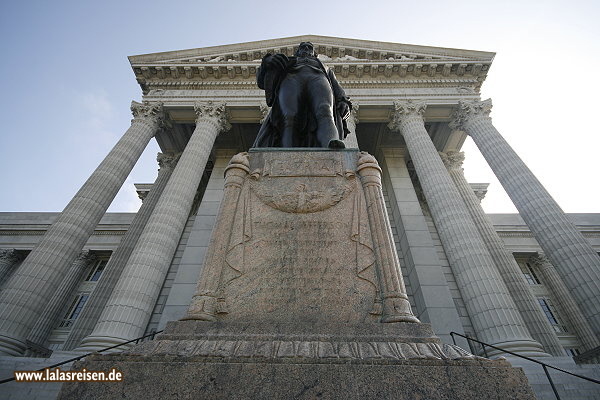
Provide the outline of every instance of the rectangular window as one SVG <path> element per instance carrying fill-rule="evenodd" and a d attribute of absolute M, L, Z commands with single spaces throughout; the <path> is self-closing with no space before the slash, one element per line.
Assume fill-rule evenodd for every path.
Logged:
<path fill-rule="evenodd" d="M 576 356 L 580 354 L 580 351 L 576 348 L 564 348 L 565 351 L 567 355 L 572 357 Z"/>
<path fill-rule="evenodd" d="M 548 298 L 537 298 L 538 302 L 548 320 L 553 327 L 556 332 L 567 332 L 566 328 L 560 323 L 556 313 Z"/>
<path fill-rule="evenodd" d="M 541 283 L 534 271 L 534 268 L 528 263 L 524 263 L 524 265 L 521 265 L 523 274 L 526 280 L 529 284 L 530 285 L 537 285 L 541 284 Z"/>
<path fill-rule="evenodd" d="M 88 281 L 95 282 L 99 280 L 101 276 L 104 269 L 108 262 L 108 260 L 102 259 L 103 260 L 98 260 L 92 267 L 88 275 L 85 280 Z"/>
<path fill-rule="evenodd" d="M 81 294 L 76 297 L 69 308 L 63 319 L 59 325 L 60 328 L 66 328 L 71 327 L 75 320 L 77 319 L 89 297 L 89 293 L 84 293 L 86 294 Z"/>

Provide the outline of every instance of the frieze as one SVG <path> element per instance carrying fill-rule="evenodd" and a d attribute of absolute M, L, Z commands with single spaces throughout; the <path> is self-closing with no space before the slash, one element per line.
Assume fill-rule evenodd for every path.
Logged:
<path fill-rule="evenodd" d="M 455 90 L 461 94 L 475 94 L 473 87 L 479 87 L 483 81 L 476 79 L 408 79 L 404 80 L 374 79 L 368 80 L 346 79 L 340 78 L 339 82 L 345 85 L 355 85 L 362 88 L 376 87 L 384 85 L 391 86 L 417 86 L 422 85 L 428 87 L 455 87 L 461 85 Z M 163 88 L 183 88 L 187 87 L 194 88 L 200 87 L 223 86 L 223 87 L 232 86 L 238 88 L 255 90 L 256 83 L 253 81 L 157 81 L 144 81 L 139 83 L 145 85 L 147 92 L 160 90 Z M 471 85 L 470 87 L 463 85 Z"/>

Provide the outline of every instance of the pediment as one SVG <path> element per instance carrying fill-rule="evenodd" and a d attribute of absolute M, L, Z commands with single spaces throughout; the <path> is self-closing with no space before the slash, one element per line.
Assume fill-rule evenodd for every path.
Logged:
<path fill-rule="evenodd" d="M 201 48 L 131 56 L 129 60 L 140 85 L 145 88 L 147 83 L 170 82 L 170 86 L 183 81 L 236 81 L 240 83 L 254 77 L 258 65 L 263 56 L 269 53 L 282 53 L 290 56 L 294 54 L 299 43 L 303 41 L 311 41 L 320 58 L 325 64 L 334 69 L 339 78 L 366 79 L 381 79 L 413 77 L 444 77 L 469 75 L 484 78 L 490 66 L 495 54 L 490 52 L 444 48 L 311 35 L 291 37 Z"/>
<path fill-rule="evenodd" d="M 311 35 L 283 38 L 185 50 L 148 54 L 129 57 L 131 64 L 171 64 L 259 62 L 266 53 L 281 53 L 292 56 L 301 41 L 310 41 L 314 44 L 316 52 L 327 61 L 331 62 L 400 61 L 436 61 L 448 60 L 465 61 L 491 61 L 495 53 L 477 51 L 445 48 L 351 39 Z"/>

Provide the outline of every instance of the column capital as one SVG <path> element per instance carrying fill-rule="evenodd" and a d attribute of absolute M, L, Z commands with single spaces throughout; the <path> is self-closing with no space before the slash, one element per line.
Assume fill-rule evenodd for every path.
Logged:
<path fill-rule="evenodd" d="M 489 118 L 489 114 L 492 108 L 492 99 L 488 99 L 483 101 L 473 100 L 475 101 L 459 101 L 458 105 L 453 112 L 451 116 L 452 120 L 449 125 L 453 129 L 463 130 L 468 123 L 473 120 L 483 118 Z"/>
<path fill-rule="evenodd" d="M 537 253 L 531 256 L 528 260 L 530 262 L 534 265 L 539 268 L 547 267 L 547 266 L 551 265 L 551 262 L 543 252 L 537 252 Z"/>
<path fill-rule="evenodd" d="M 10 249 L 1 249 L 0 252 L 0 260 L 5 262 L 14 263 L 19 261 L 23 258 L 23 254 L 19 252 L 16 249 L 12 248 Z"/>
<path fill-rule="evenodd" d="M 147 123 L 156 127 L 160 124 L 163 119 L 163 103 L 159 102 L 146 102 L 140 103 L 132 100 L 130 108 L 134 118 L 131 122 L 139 121 Z"/>
<path fill-rule="evenodd" d="M 259 105 L 259 109 L 261 114 L 260 124 L 262 125 L 265 121 L 270 111 L 271 107 L 269 107 L 265 101 L 261 101 Z"/>
<path fill-rule="evenodd" d="M 462 167 L 465 157 L 464 152 L 456 151 L 450 151 L 444 152 L 439 152 L 441 158 L 444 164 L 449 171 L 462 171 Z"/>
<path fill-rule="evenodd" d="M 360 105 L 358 102 L 354 101 L 352 104 L 352 108 L 348 119 L 349 120 L 355 125 L 359 123 L 358 112 Z"/>
<path fill-rule="evenodd" d="M 411 100 L 403 101 L 397 100 L 393 102 L 394 107 L 394 111 L 392 117 L 392 119 L 388 125 L 390 130 L 402 132 L 401 128 L 404 122 L 410 118 L 416 117 L 422 120 L 423 115 L 427 106 L 426 102 L 415 102 Z"/>
<path fill-rule="evenodd" d="M 93 252 L 89 250 L 84 250 L 79 253 L 79 254 L 74 263 L 79 263 L 85 265 L 95 260 L 97 255 Z"/>
<path fill-rule="evenodd" d="M 194 110 L 197 116 L 196 123 L 197 124 L 203 121 L 211 123 L 217 128 L 219 132 L 231 129 L 231 125 L 228 120 L 229 118 L 226 108 L 226 102 L 199 101 L 194 104 Z"/>
<path fill-rule="evenodd" d="M 170 169 L 174 169 L 180 157 L 181 153 L 173 154 L 175 153 L 159 153 L 161 152 L 157 153 L 157 160 L 160 169 L 164 169 L 165 168 Z"/>
<path fill-rule="evenodd" d="M 489 185 L 488 183 L 471 183 L 469 184 L 478 200 L 481 202 L 485 197 L 487 193 L 487 189 Z"/>

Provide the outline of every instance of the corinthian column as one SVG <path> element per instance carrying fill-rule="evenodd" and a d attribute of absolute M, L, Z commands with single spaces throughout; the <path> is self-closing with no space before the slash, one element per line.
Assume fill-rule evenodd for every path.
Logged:
<path fill-rule="evenodd" d="M 424 126 L 422 115 L 426 107 L 425 103 L 395 102 L 395 114 L 389 125 L 390 129 L 399 131 L 403 136 L 417 173 L 443 246 L 479 340 L 519 353 L 540 356 L 545 355 L 540 344 L 531 338 L 519 313 L 504 283 L 498 273 L 492 259 L 475 226 L 462 200 Z"/>
<path fill-rule="evenodd" d="M 83 338 L 91 333 L 111 294 L 113 289 L 116 285 L 135 246 L 170 177 L 180 155 L 158 153 L 157 159 L 160 168 L 156 179 L 149 192 L 114 253 L 111 256 L 104 270 L 101 278 L 97 283 L 95 288 L 72 328 L 63 346 L 63 350 L 70 350 L 78 346 Z"/>
<path fill-rule="evenodd" d="M 150 318 L 154 306 L 189 215 L 194 198 L 215 140 L 220 131 L 229 129 L 225 114 L 225 103 L 196 103 L 195 110 L 197 114 L 196 127 L 139 239 L 113 292 L 91 335 L 83 339 L 80 349 L 95 350 L 124 342 L 142 335 Z"/>
<path fill-rule="evenodd" d="M 9 283 L 0 293 L 0 355 L 17 355 L 23 352 L 25 338 L 39 317 L 45 306 L 50 300 L 64 276 L 99 222 L 148 143 L 157 131 L 162 108 L 160 104 L 142 104 L 133 102 L 131 107 L 134 117 L 130 127 L 84 184 L 15 273 Z"/>
<path fill-rule="evenodd" d="M 465 178 L 462 167 L 464 159 L 464 153 L 455 151 L 440 153 L 442 159 L 464 202 L 499 272 L 524 320 L 527 327 L 534 339 L 541 343 L 546 351 L 557 356 L 564 356 L 564 351 L 553 329 L 530 290 L 516 261 L 512 255 L 506 248 L 503 241 L 498 235 L 493 225 L 482 208 L 478 198 Z"/>
<path fill-rule="evenodd" d="M 381 277 L 381 281 L 383 306 L 381 322 L 387 323 L 392 322 L 420 322 L 412 313 L 401 272 L 400 265 L 382 192 L 381 175 L 381 169 L 374 157 L 365 152 L 361 152 L 357 169 L 365 194 L 369 221 L 375 245 L 374 250 Z"/>
<path fill-rule="evenodd" d="M 493 105 L 489 99 L 485 101 L 461 102 L 454 114 L 453 127 L 460 128 L 470 135 L 509 196 L 545 253 L 555 267 L 597 336 L 600 336 L 600 257 L 524 163 L 492 124 L 489 114 Z"/>
<path fill-rule="evenodd" d="M 88 250 L 82 251 L 74 262 L 50 301 L 46 306 L 43 312 L 29 334 L 27 340 L 45 348 L 48 337 L 55 327 L 60 314 L 64 309 L 74 290 L 82 280 L 89 264 L 95 260 L 95 255 Z"/>
<path fill-rule="evenodd" d="M 0 252 L 0 288 L 4 281 L 8 280 L 9 275 L 10 276 L 14 266 L 23 258 L 22 254 L 18 252 L 14 249 L 2 249 Z"/>
<path fill-rule="evenodd" d="M 590 350 L 600 346 L 600 342 L 598 338 L 594 333 L 585 317 L 579 308 L 554 267 L 544 254 L 538 254 L 531 257 L 530 261 L 537 267 L 541 274 L 543 281 L 549 288 L 557 301 L 555 305 L 559 308 L 560 315 L 564 317 L 568 320 L 569 324 L 575 331 L 582 346 L 584 351 Z"/>
<path fill-rule="evenodd" d="M 358 115 L 359 104 L 355 102 L 352 105 L 352 109 L 349 117 L 346 121 L 349 132 L 348 136 L 343 140 L 347 148 L 359 148 L 357 140 L 356 131 L 356 126 L 359 122 Z"/>

